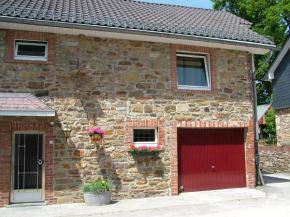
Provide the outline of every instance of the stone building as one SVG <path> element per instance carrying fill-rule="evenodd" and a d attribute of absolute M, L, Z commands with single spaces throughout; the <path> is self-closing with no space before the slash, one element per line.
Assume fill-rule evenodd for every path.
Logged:
<path fill-rule="evenodd" d="M 253 54 L 264 54 L 275 48 L 274 44 L 266 38 L 250 30 L 251 23 L 227 12 L 168 5 L 137 2 L 129 0 L 110 0 L 78 1 L 68 4 L 67 0 L 57 1 L 46 0 L 42 1 L 2 1 L 0 9 L 0 207 L 11 203 L 38 202 L 45 201 L 49 204 L 74 203 L 83 202 L 83 196 L 79 188 L 80 184 L 102 179 L 111 179 L 115 185 L 113 197 L 119 199 L 176 195 L 180 192 L 240 187 L 255 187 L 255 181 L 252 64 Z M 160 146 L 160 155 L 153 157 L 132 157 L 130 150 L 132 144 L 137 145 Z M 96 125 L 107 133 L 102 140 L 93 144 L 85 131 Z M 67 140 L 62 131 L 66 125 L 72 130 Z"/>
<path fill-rule="evenodd" d="M 281 50 L 271 65 L 268 71 L 265 75 L 263 79 L 272 82 L 273 94 L 273 107 L 276 112 L 276 124 L 277 142 L 278 146 L 286 145 L 290 145 L 290 93 L 289 95 L 290 88 L 288 82 L 290 79 L 290 37 L 288 37 L 283 46 Z"/>

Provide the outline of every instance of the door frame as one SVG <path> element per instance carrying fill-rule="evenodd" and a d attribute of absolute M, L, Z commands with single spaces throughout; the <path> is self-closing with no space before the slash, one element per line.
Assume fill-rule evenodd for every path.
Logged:
<path fill-rule="evenodd" d="M 11 171 L 11 175 L 10 173 L 11 179 L 10 198 L 10 203 L 21 203 L 38 202 L 45 201 L 45 167 L 44 165 L 46 161 L 45 160 L 45 131 L 34 131 L 28 130 L 30 131 L 13 131 L 12 136 L 12 154 Z M 44 164 L 42 166 L 42 186 L 41 191 L 42 193 L 41 198 L 40 200 L 36 200 L 18 201 L 14 201 L 14 194 L 13 196 L 14 190 L 14 173 L 15 155 L 15 134 L 41 134 L 43 135 L 42 148 L 42 159 L 44 160 Z M 38 190 L 29 189 L 27 190 L 20 190 L 20 192 L 25 192 L 23 191 L 30 192 L 37 192 Z"/>

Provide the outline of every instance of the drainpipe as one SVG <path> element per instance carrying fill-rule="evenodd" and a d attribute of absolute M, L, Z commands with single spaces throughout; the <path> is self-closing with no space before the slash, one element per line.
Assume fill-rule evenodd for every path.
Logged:
<path fill-rule="evenodd" d="M 259 138 L 258 127 L 257 106 L 257 99 L 256 80 L 256 74 L 259 70 L 272 56 L 274 52 L 271 50 L 270 54 L 264 61 L 258 69 L 255 69 L 254 56 L 254 54 L 252 54 L 252 59 L 253 83 L 253 88 L 254 106 L 254 140 L 255 154 L 255 158 L 256 176 L 256 185 L 264 185 L 263 177 L 262 176 L 260 170 L 260 163 L 259 156 L 260 158 L 259 151 Z"/>

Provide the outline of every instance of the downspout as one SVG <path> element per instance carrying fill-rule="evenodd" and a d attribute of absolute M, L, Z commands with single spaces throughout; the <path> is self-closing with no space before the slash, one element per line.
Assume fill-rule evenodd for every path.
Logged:
<path fill-rule="evenodd" d="M 257 70 L 255 68 L 254 58 L 254 54 L 252 54 L 252 59 L 253 83 L 253 88 L 254 106 L 254 140 L 255 154 L 255 158 L 256 176 L 256 186 L 261 185 L 263 185 L 263 178 L 260 171 L 260 162 L 259 157 L 260 159 L 259 148 L 259 135 L 258 130 L 259 124 L 258 126 L 257 107 L 257 98 L 256 79 L 256 74 L 259 70 L 272 56 L 274 52 L 272 49 L 269 56 L 268 56 Z"/>

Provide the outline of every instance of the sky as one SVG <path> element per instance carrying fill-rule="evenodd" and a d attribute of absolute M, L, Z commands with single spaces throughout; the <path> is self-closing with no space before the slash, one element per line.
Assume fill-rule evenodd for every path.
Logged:
<path fill-rule="evenodd" d="M 180 5 L 193 7 L 209 9 L 212 9 L 213 3 L 209 0 L 141 0 L 145 2 L 162 3 L 167 4 Z"/>

